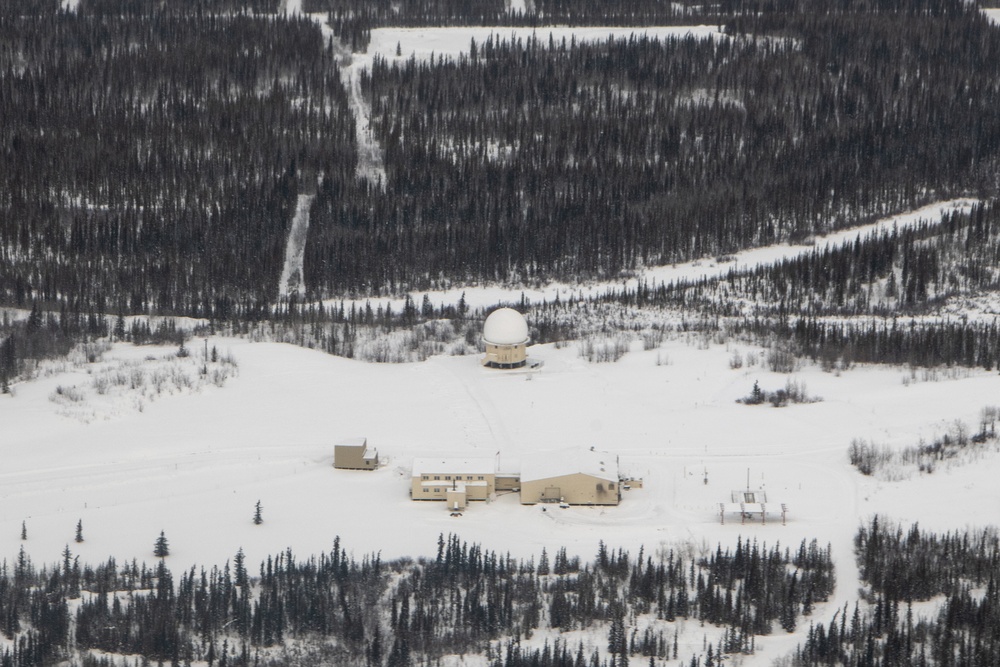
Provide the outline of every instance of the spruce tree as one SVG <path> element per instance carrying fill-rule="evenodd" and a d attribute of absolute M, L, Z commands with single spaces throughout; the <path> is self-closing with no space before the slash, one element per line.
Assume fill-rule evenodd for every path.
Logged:
<path fill-rule="evenodd" d="M 550 574 L 550 570 L 549 561 L 546 549 L 543 547 L 540 558 L 539 563 L 537 567 L 537 575 L 542 576 Z"/>
<path fill-rule="evenodd" d="M 255 506 L 255 510 L 253 518 L 253 522 L 255 525 L 259 525 L 263 522 L 262 515 L 262 509 L 260 500 L 258 500 Z"/>
<path fill-rule="evenodd" d="M 20 538 L 24 542 L 27 538 L 27 534 L 26 525 L 25 521 L 22 521 L 21 531 Z"/>
<path fill-rule="evenodd" d="M 84 541 L 82 531 L 82 519 L 78 521 L 76 527 L 75 540 L 78 544 Z"/>
<path fill-rule="evenodd" d="M 164 531 L 161 532 L 154 545 L 154 555 L 157 557 L 162 558 L 169 555 L 169 547 L 167 539 L 165 537 Z"/>

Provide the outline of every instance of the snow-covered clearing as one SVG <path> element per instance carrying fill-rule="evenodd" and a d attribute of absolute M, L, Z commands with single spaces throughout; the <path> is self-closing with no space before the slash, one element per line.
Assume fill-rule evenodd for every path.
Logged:
<path fill-rule="evenodd" d="M 996 24 L 1000 24 L 1000 8 L 985 8 L 981 10 L 992 22 Z"/>
<path fill-rule="evenodd" d="M 695 26 L 613 27 L 590 26 L 586 27 L 449 27 L 393 28 L 380 28 L 371 31 L 371 38 L 366 54 L 355 54 L 355 66 L 368 67 L 376 56 L 391 62 L 414 58 L 420 61 L 429 60 L 433 54 L 435 58 L 446 58 L 469 54 L 472 41 L 480 45 L 491 38 L 495 41 L 527 41 L 535 37 L 543 48 L 547 47 L 550 41 L 557 45 L 571 42 L 582 43 L 642 36 L 661 40 L 673 37 L 728 38 L 717 26 L 699 25 Z"/>
<path fill-rule="evenodd" d="M 90 424 L 62 416 L 51 394 L 83 373 L 78 367 L 18 385 L 15 397 L 0 396 L 0 555 L 12 561 L 21 545 L 36 563 L 56 562 L 81 519 L 87 540 L 71 548 L 85 562 L 136 558 L 151 561 L 153 542 L 162 529 L 172 545 L 168 565 L 177 570 L 226 562 L 242 546 L 250 564 L 288 546 L 301 555 L 328 550 L 335 534 L 357 555 L 380 550 L 384 558 L 433 554 L 438 534 L 453 532 L 489 548 L 525 557 L 563 546 L 589 560 L 600 541 L 627 549 L 734 544 L 738 535 L 795 547 L 803 537 L 832 543 L 841 582 L 834 600 L 813 613 L 822 620 L 857 594 L 851 537 L 859 524 L 876 512 L 932 530 L 997 520 L 1000 489 L 994 482 L 1000 455 L 990 450 L 973 465 L 959 465 L 894 483 L 863 477 L 848 465 L 846 449 L 856 436 L 899 448 L 936 436 L 959 419 L 974 428 L 980 408 L 998 397 L 1000 380 L 995 373 L 973 371 L 959 379 L 904 384 L 905 369 L 862 367 L 836 376 L 809 365 L 792 376 L 822 402 L 778 408 L 736 404 L 758 380 L 762 389 L 775 390 L 788 380 L 757 365 L 731 370 L 732 353 L 758 352 L 749 346 L 708 344 L 694 337 L 677 337 L 648 352 L 638 342 L 618 364 L 590 364 L 579 357 L 577 347 L 533 346 L 529 354 L 546 362 L 538 373 L 483 370 L 475 357 L 435 357 L 422 364 L 370 365 L 288 345 L 209 339 L 208 345 L 233 353 L 240 370 L 221 387 L 207 382 L 195 393 L 167 394 L 136 412 L 127 393 Z M 562 509 L 520 505 L 514 495 L 472 505 L 462 518 L 450 518 L 442 503 L 409 501 L 408 480 L 411 458 L 437 453 L 500 454 L 503 467 L 512 467 L 525 452 L 589 445 L 619 454 L 623 472 L 645 479 L 645 488 L 627 491 L 620 507 Z M 748 469 L 753 483 L 790 507 L 789 525 L 718 523 L 717 506 L 746 483 Z M 375 473 L 333 470 L 333 443 L 362 434 L 389 462 Z M 760 655 L 745 664 L 763 664 L 799 640 L 807 624 L 797 634 L 759 640 Z M 137 360 L 169 354 L 173 350 L 117 345 L 104 358 Z M 261 500 L 265 524 L 255 527 L 251 520 L 255 502 Z M 28 541 L 19 541 L 21 521 L 26 521 Z"/>
<path fill-rule="evenodd" d="M 78 8 L 81 0 L 61 0 L 61 9 L 68 12 L 75 12 Z"/>
<path fill-rule="evenodd" d="M 725 276 L 731 271 L 741 271 L 768 265 L 807 254 L 817 249 L 839 247 L 858 238 L 896 228 L 900 229 L 926 222 L 938 222 L 946 212 L 969 211 L 978 199 L 956 199 L 934 203 L 912 211 L 882 219 L 869 224 L 833 233 L 818 239 L 812 245 L 775 245 L 752 249 L 733 254 L 730 261 L 718 261 L 714 258 L 708 257 L 684 263 L 647 268 L 637 272 L 635 276 L 616 282 L 591 282 L 580 284 L 554 283 L 530 288 L 499 285 L 463 286 L 445 290 L 411 293 L 414 302 L 419 305 L 426 294 L 434 306 L 456 304 L 463 296 L 469 308 L 488 308 L 503 302 L 518 302 L 522 297 L 532 303 L 555 300 L 584 299 L 603 295 L 611 289 L 634 288 L 643 282 L 651 286 L 680 281 L 694 281 Z M 372 307 L 391 305 L 395 312 L 400 312 L 405 302 L 405 297 L 344 299 L 345 307 L 349 312 L 351 305 L 363 309 L 369 302 Z M 327 300 L 327 305 L 339 307 L 340 299 Z"/>
<path fill-rule="evenodd" d="M 283 8 L 285 13 L 291 16 L 302 15 L 302 0 L 283 0 Z"/>
<path fill-rule="evenodd" d="M 279 285 L 279 295 L 284 298 L 294 294 L 302 297 L 305 293 L 305 283 L 303 269 L 303 260 L 305 247 L 307 239 L 310 216 L 310 207 L 315 196 L 311 195 L 299 194 L 296 207 L 289 231 L 285 254 L 285 258 Z"/>

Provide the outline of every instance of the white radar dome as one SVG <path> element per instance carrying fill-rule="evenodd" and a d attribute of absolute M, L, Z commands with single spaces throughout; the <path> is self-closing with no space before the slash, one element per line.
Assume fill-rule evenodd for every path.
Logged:
<path fill-rule="evenodd" d="M 526 343 L 528 339 L 528 328 L 525 318 L 518 312 L 511 308 L 499 308 L 491 313 L 487 318 L 483 327 L 483 339 L 488 343 L 496 345 L 513 345 Z"/>

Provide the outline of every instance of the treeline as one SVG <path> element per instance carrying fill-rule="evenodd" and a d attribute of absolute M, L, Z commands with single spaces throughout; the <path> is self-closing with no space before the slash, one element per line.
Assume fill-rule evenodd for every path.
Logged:
<path fill-rule="evenodd" d="M 92 310 L 88 313 L 64 309 L 59 313 L 40 311 L 36 303 L 25 319 L 14 320 L 6 310 L 0 320 L 0 393 L 10 393 L 13 380 L 30 376 L 40 360 L 64 357 L 75 346 L 82 342 L 104 339 L 111 341 L 130 342 L 136 345 L 155 344 L 182 344 L 185 339 L 202 332 L 200 326 L 189 332 L 178 328 L 173 318 L 161 318 L 151 326 L 149 318 L 132 318 L 128 325 L 120 312 L 116 318 L 107 317 Z M 212 323 L 203 328 L 206 335 L 212 332 Z"/>
<path fill-rule="evenodd" d="M 717 23 L 720 17 L 730 14 L 737 9 L 738 4 L 729 0 L 708 5 L 688 0 L 677 2 L 669 0 L 622 0 L 611 3 L 598 0 L 532 0 L 536 16 L 550 25 L 608 25 L 615 26 L 672 25 L 682 21 L 704 23 Z"/>
<path fill-rule="evenodd" d="M 644 36 L 594 43 L 492 40 L 472 46 L 470 56 L 435 62 L 377 61 L 363 84 L 371 97 L 372 126 L 385 150 L 386 190 L 320 191 L 313 210 L 305 272 L 309 288 L 322 295 L 358 287 L 420 289 L 442 279 L 512 281 L 611 276 L 639 265 L 657 265 L 759 245 L 802 239 L 958 194 L 996 192 L 995 174 L 1000 155 L 1000 35 L 974 7 L 960 1 L 934 3 L 934 11 L 916 11 L 924 2 L 878 11 L 857 3 L 835 11 L 826 3 L 793 3 L 796 11 L 764 10 L 769 19 L 734 21 L 731 38 L 650 40 Z"/>
<path fill-rule="evenodd" d="M 1000 540 L 994 528 L 975 533 L 957 531 L 942 535 L 921 531 L 915 523 L 907 532 L 896 526 L 888 526 L 875 517 L 870 525 L 861 528 L 855 540 L 862 579 L 866 580 L 871 599 L 864 612 L 856 605 L 850 621 L 846 608 L 827 625 L 818 624 L 811 626 L 807 640 L 796 652 L 790 663 L 796 667 L 849 664 L 861 667 L 925 666 L 986 667 L 1000 662 L 1000 593 L 996 576 L 1000 569 Z M 939 611 L 926 617 L 916 616 L 911 603 L 941 597 L 943 601 Z"/>
<path fill-rule="evenodd" d="M 103 16 L 81 7 L 80 13 L 14 17 L 0 15 L 0 185 L 0 303 L 58 311 L 63 306 L 85 312 L 103 303 L 102 312 L 197 314 L 227 308 L 229 303 L 275 299 L 288 226 L 298 193 L 315 187 L 317 176 L 352 179 L 355 159 L 353 122 L 333 57 L 313 20 L 173 11 Z"/>
<path fill-rule="evenodd" d="M 747 269 L 732 268 L 723 278 L 704 278 L 694 281 L 684 280 L 656 285 L 642 284 L 632 290 L 617 289 L 606 294 L 603 299 L 638 305 L 683 306 L 719 316 L 731 317 L 745 315 L 783 319 L 796 317 L 863 316 L 887 317 L 925 314 L 955 298 L 970 297 L 1000 290 L 1000 203 L 992 200 L 973 204 L 968 212 L 960 210 L 946 211 L 941 220 L 888 229 L 835 246 L 824 245 L 799 256 Z M 738 302 L 752 303 L 751 310 L 735 307 Z M 722 255 L 715 260 L 721 264 L 733 259 Z"/>
<path fill-rule="evenodd" d="M 788 312 L 809 313 L 817 315 L 888 315 L 919 314 L 952 298 L 996 291 L 1000 285 L 1000 206 L 992 202 L 974 205 L 970 213 L 947 212 L 940 223 L 923 223 L 900 230 L 896 228 L 834 248 L 829 247 L 740 274 L 733 273 L 719 285 L 730 296 L 751 294 L 759 304 L 758 313 L 775 313 L 780 305 Z"/>
<path fill-rule="evenodd" d="M 521 13 L 508 11 L 506 0 L 303 0 L 303 9 L 307 12 L 326 12 L 328 24 L 341 41 L 353 52 L 363 52 L 367 50 L 373 29 L 389 26 L 406 27 L 431 26 L 489 26 L 530 24 L 530 19 Z"/>
<path fill-rule="evenodd" d="M 61 5 L 60 0 L 9 0 L 0 4 L 0 16 L 18 16 L 42 14 L 53 14 L 59 11 Z"/>
<path fill-rule="evenodd" d="M 250 12 L 259 14 L 266 13 L 276 13 L 282 4 L 282 0 L 171 0 L 167 3 L 160 0 L 80 0 L 77 11 L 84 14 L 118 16 L 160 14 L 167 11 L 185 15 L 239 13 Z"/>
<path fill-rule="evenodd" d="M 540 27 L 556 25 L 585 26 L 657 26 L 690 23 L 719 23 L 724 17 L 717 6 L 707 6 L 692 2 L 672 2 L 668 0 L 620 0 L 608 3 L 597 0 L 533 0 L 525 12 L 509 8 L 506 0 L 304 0 L 303 7 L 306 12 L 327 12 L 329 26 L 353 52 L 364 52 L 369 44 L 372 30 L 387 27 L 460 26 L 507 26 Z"/>
<path fill-rule="evenodd" d="M 86 14 L 101 14 L 115 16 L 152 14 L 170 11 L 180 14 L 223 13 L 239 13 L 243 12 L 264 13 L 276 13 L 282 0 L 173 0 L 166 2 L 159 0 L 80 0 L 74 11 Z M 21 16 L 44 14 L 54 14 L 63 9 L 63 0 L 5 0 L 0 6 L 0 15 Z"/>
<path fill-rule="evenodd" d="M 678 659 L 676 619 L 689 618 L 727 627 L 722 639 L 709 649 L 716 654 L 753 652 L 753 636 L 772 632 L 772 621 L 791 632 L 800 616 L 833 591 L 833 569 L 829 550 L 805 542 L 793 553 L 740 540 L 735 547 L 697 558 L 669 551 L 655 557 L 601 547 L 593 563 L 583 565 L 561 548 L 551 561 L 544 549 L 539 560 L 517 560 L 441 535 L 435 559 L 383 561 L 376 555 L 354 560 L 335 539 L 331 552 L 300 560 L 288 549 L 260 563 L 259 571 L 249 571 L 241 550 L 226 567 L 172 574 L 162 558 L 155 567 L 112 561 L 93 567 L 81 564 L 66 547 L 61 565 L 35 569 L 22 551 L 12 569 L 0 565 L 0 630 L 15 648 L 0 650 L 0 664 L 11 667 L 50 664 L 70 652 L 127 654 L 179 664 L 197 660 L 229 665 L 269 664 L 414 665 L 448 654 L 481 653 L 486 645 L 491 666 L 513 667 L 523 655 L 517 640 L 541 628 L 603 628 L 608 636 L 607 648 L 584 652 L 583 645 L 557 647 L 539 665 L 555 665 L 569 654 L 575 667 L 627 664 L 628 656 Z M 632 625 L 640 614 L 656 619 L 641 632 Z M 288 641 L 301 647 L 298 659 L 283 652 Z"/>

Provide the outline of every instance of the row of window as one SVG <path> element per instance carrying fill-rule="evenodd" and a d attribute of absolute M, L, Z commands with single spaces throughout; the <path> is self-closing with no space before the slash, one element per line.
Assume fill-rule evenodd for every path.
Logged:
<path fill-rule="evenodd" d="M 473 475 L 466 475 L 463 480 L 463 475 L 445 475 L 443 480 L 450 481 L 454 478 L 454 481 L 473 481 Z M 421 476 L 423 481 L 430 481 L 432 476 L 425 474 Z M 433 475 L 433 479 L 434 480 L 441 480 L 441 475 Z M 479 481 L 484 481 L 485 477 L 480 475 L 475 478 Z"/>

